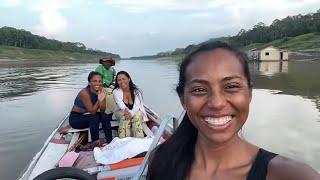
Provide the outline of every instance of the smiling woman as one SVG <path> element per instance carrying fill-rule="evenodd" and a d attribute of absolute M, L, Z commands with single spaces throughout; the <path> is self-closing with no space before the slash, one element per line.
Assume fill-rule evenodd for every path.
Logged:
<path fill-rule="evenodd" d="M 88 86 L 80 91 L 77 96 L 74 102 L 71 113 L 70 112 L 69 122 L 72 128 L 79 129 L 84 129 L 89 127 L 92 139 L 92 146 L 97 145 L 99 138 L 99 124 L 101 123 L 104 131 L 107 143 L 110 143 L 112 139 L 111 128 L 110 120 L 112 119 L 111 115 L 105 114 L 106 104 L 106 95 L 102 86 L 102 74 L 93 71 L 88 74 Z"/>
<path fill-rule="evenodd" d="M 122 138 L 131 136 L 131 129 L 132 127 L 133 136 L 141 138 L 145 136 L 143 134 L 142 123 L 148 120 L 145 112 L 143 100 L 141 90 L 137 88 L 137 87 L 133 82 L 129 74 L 125 71 L 121 71 L 117 73 L 116 78 L 115 88 L 113 92 L 114 98 L 116 102 L 117 106 L 115 112 L 116 118 L 120 121 L 119 128 L 119 137 Z"/>
<path fill-rule="evenodd" d="M 239 137 L 238 132 L 243 126 L 247 119 L 252 95 L 251 79 L 247 62 L 247 56 L 243 53 L 223 42 L 211 42 L 206 44 L 203 44 L 185 58 L 180 67 L 179 83 L 176 89 L 186 113 L 180 125 L 177 130 L 169 140 L 159 146 L 153 153 L 149 166 L 147 178 L 152 180 L 169 179 L 177 180 L 188 179 L 245 179 L 249 180 L 264 179 L 320 179 L 319 174 L 309 166 L 286 158 L 258 147 L 250 143 Z"/>

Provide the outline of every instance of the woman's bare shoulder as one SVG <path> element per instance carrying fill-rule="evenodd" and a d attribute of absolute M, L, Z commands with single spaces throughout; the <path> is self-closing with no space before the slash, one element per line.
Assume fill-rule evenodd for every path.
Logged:
<path fill-rule="evenodd" d="M 78 95 L 81 99 L 88 97 L 89 97 L 89 94 L 87 89 L 85 88 L 84 88 L 81 90 L 80 91 Z"/>
<path fill-rule="evenodd" d="M 271 160 L 268 166 L 268 171 L 267 180 L 278 180 L 282 179 L 299 180 L 320 180 L 320 176 L 318 172 L 308 165 L 279 155 L 277 156 Z"/>

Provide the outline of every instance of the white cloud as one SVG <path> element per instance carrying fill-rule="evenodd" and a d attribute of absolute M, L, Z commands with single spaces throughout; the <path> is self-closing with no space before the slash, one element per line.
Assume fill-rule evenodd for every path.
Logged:
<path fill-rule="evenodd" d="M 213 15 L 213 13 L 207 12 L 198 12 L 194 13 L 191 13 L 187 15 L 187 16 L 195 18 L 201 18 L 212 17 Z"/>
<path fill-rule="evenodd" d="M 22 3 L 21 0 L 0 0 L 0 7 L 11 8 L 17 7 L 18 6 Z"/>
<path fill-rule="evenodd" d="M 209 1 L 208 4 L 208 8 L 209 8 L 211 9 L 224 7 L 232 4 L 233 2 L 233 0 L 227 0 L 229 1 L 221 0 L 211 0 L 213 1 Z"/>
<path fill-rule="evenodd" d="M 94 4 L 94 2 L 89 0 L 87 3 L 88 6 L 90 6 Z"/>
<path fill-rule="evenodd" d="M 146 33 L 148 36 L 157 36 L 161 33 L 158 31 L 150 31 Z"/>
<path fill-rule="evenodd" d="M 156 10 L 167 10 L 171 11 L 180 10 L 197 10 L 206 9 L 208 3 L 206 2 L 200 2 L 196 0 L 183 0 L 185 1 L 179 0 L 181 1 L 175 0 L 163 0 L 159 1 L 147 0 L 105 0 L 106 5 L 108 5 L 119 8 L 127 10 L 129 12 L 144 12 Z"/>
<path fill-rule="evenodd" d="M 295 8 L 304 7 L 309 4 L 320 5 L 318 0 L 261 0 L 257 1 L 247 0 L 211 0 L 207 1 L 191 0 L 163 0 L 159 1 L 147 0 L 104 0 L 106 5 L 126 10 L 127 12 L 136 13 L 140 13 L 153 11 L 157 10 L 162 11 L 179 11 L 183 10 L 198 11 L 209 11 L 207 10 L 216 11 L 221 11 L 226 10 L 230 15 L 237 16 L 241 16 L 243 13 L 246 14 L 248 13 L 244 10 L 249 10 L 249 12 L 257 13 L 257 11 L 264 10 L 271 11 L 279 9 L 285 13 L 291 8 Z M 190 16 L 207 17 L 206 15 L 194 14 L 195 12 L 189 12 L 193 14 Z"/>
<path fill-rule="evenodd" d="M 66 30 L 68 26 L 68 23 L 66 19 L 61 12 L 61 10 L 69 7 L 69 4 L 67 4 L 67 1 L 59 0 L 46 0 L 32 7 L 32 10 L 35 11 L 40 12 L 39 19 L 40 20 L 40 24 L 36 25 L 34 28 L 36 32 L 42 35 L 53 37 L 54 36 L 63 34 Z"/>
<path fill-rule="evenodd" d="M 123 8 L 127 10 L 129 12 L 137 13 L 138 12 L 144 12 L 151 9 L 162 9 L 166 7 L 164 6 L 171 6 L 171 0 L 156 1 L 144 0 L 107 0 L 104 2 L 108 5 L 119 8 Z"/>
<path fill-rule="evenodd" d="M 104 35 L 100 35 L 102 36 L 98 36 L 96 39 L 96 40 L 101 41 L 107 41 L 109 39 Z"/>
<path fill-rule="evenodd" d="M 145 8 L 137 7 L 128 7 L 127 11 L 130 13 L 143 13 L 147 10 Z"/>
<path fill-rule="evenodd" d="M 98 41 L 102 41 L 106 42 L 111 43 L 111 44 L 116 42 L 112 37 L 112 36 L 101 35 L 97 37 L 96 40 Z"/>
<path fill-rule="evenodd" d="M 230 0 L 228 5 L 224 5 L 225 12 L 224 16 L 229 17 L 230 22 L 234 23 L 243 28 L 252 26 L 258 22 L 263 22 L 268 25 L 275 19 L 277 18 L 281 19 L 289 15 L 297 15 L 299 11 L 299 13 L 310 13 L 310 7 L 320 7 L 320 1 L 312 0 L 264 0 L 257 1 L 245 0 L 240 1 Z"/>

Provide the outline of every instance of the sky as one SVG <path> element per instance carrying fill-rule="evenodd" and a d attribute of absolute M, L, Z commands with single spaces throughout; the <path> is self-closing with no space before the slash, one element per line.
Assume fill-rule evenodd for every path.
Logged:
<path fill-rule="evenodd" d="M 320 7 L 320 0 L 210 0 L 206 1 L 202 0 L 93 0 L 0 0 L 0 27 L 4 26 L 8 26 L 26 30 L 38 35 L 61 41 L 78 42 L 84 43 L 86 47 L 118 54 L 122 57 L 128 57 L 146 55 L 152 55 L 161 52 L 175 49 L 202 42 L 212 38 L 236 35 L 240 29 L 250 29 L 259 22 L 263 22 L 267 25 L 270 25 L 274 19 L 281 19 L 290 15 L 305 14 L 312 12 L 316 12 Z"/>

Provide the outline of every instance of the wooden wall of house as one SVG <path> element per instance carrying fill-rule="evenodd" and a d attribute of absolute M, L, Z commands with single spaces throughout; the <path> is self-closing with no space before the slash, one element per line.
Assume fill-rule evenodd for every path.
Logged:
<path fill-rule="evenodd" d="M 258 58 L 262 61 L 279 61 L 280 59 L 280 51 L 277 49 L 273 47 L 268 47 L 266 48 L 261 50 L 260 53 L 260 58 Z"/>

